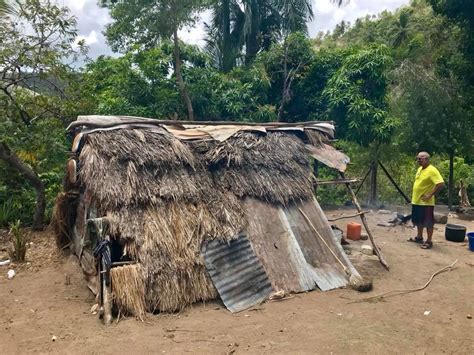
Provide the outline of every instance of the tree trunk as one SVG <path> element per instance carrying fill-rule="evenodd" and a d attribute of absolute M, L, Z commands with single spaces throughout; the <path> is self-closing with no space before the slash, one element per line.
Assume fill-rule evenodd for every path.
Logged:
<path fill-rule="evenodd" d="M 278 110 L 278 114 L 277 118 L 278 122 L 281 122 L 283 117 L 284 107 L 285 104 L 287 100 L 288 92 L 287 94 L 288 76 L 288 47 L 285 38 L 284 49 L 284 53 L 283 74 L 283 85 L 281 102 Z"/>
<path fill-rule="evenodd" d="M 449 161 L 449 166 L 448 189 L 448 209 L 451 210 L 453 203 L 454 177 L 454 160 L 455 150 L 453 146 L 453 142 L 451 138 L 451 126 L 452 120 L 448 118 L 446 126 L 446 135 L 447 133 L 446 141 L 448 145 Z M 446 117 L 449 117 L 449 113 L 446 111 Z"/>
<path fill-rule="evenodd" d="M 259 50 L 259 45 L 258 41 L 260 25 L 259 5 L 257 0 L 250 0 L 250 28 L 249 32 L 246 36 L 246 50 L 245 61 L 247 65 L 250 65 L 253 61 Z"/>
<path fill-rule="evenodd" d="M 453 201 L 454 181 L 454 152 L 450 150 L 449 157 L 449 168 L 448 189 L 448 207 L 450 211 L 453 205 Z"/>
<path fill-rule="evenodd" d="M 32 185 L 36 191 L 36 207 L 33 222 L 33 230 L 42 230 L 44 227 L 44 219 L 46 203 L 45 192 L 45 188 L 44 184 L 38 176 L 29 166 L 22 162 L 18 156 L 13 152 L 10 149 L 5 143 L 0 143 L 0 158 L 25 177 Z"/>
<path fill-rule="evenodd" d="M 222 69 L 225 73 L 231 71 L 234 65 L 233 58 L 230 30 L 230 0 L 222 0 L 222 24 L 223 28 L 222 29 L 223 37 L 222 52 L 223 50 L 222 57 Z"/>
<path fill-rule="evenodd" d="M 173 32 L 174 46 L 175 73 L 178 87 L 183 100 L 187 108 L 188 114 L 188 120 L 193 121 L 194 119 L 194 113 L 192 103 L 184 81 L 182 75 L 181 68 L 181 64 L 179 42 L 177 28 Z"/>
<path fill-rule="evenodd" d="M 375 205 L 377 202 L 377 168 L 378 166 L 376 161 L 375 161 L 371 163 L 370 179 L 370 183 L 369 202 L 368 200 L 369 205 Z"/>

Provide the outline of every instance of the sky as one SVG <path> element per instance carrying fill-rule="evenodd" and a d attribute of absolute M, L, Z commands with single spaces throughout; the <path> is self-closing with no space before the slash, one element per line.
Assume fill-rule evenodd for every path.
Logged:
<path fill-rule="evenodd" d="M 329 0 L 313 0 L 313 10 L 315 15 L 313 21 L 308 26 L 310 36 L 313 37 L 320 31 L 332 30 L 335 26 L 343 20 L 353 23 L 357 18 L 380 13 L 384 10 L 394 10 L 401 6 L 409 3 L 409 0 L 345 0 L 344 6 L 338 7 Z M 100 8 L 97 4 L 99 0 L 57 0 L 57 2 L 70 8 L 72 14 L 76 16 L 78 21 L 79 39 L 84 39 L 89 48 L 89 56 L 93 59 L 100 55 L 112 55 L 112 52 L 106 43 L 105 37 L 102 33 L 105 27 L 111 20 L 106 9 Z M 195 28 L 180 31 L 180 37 L 187 42 L 202 45 L 205 35 L 202 25 Z"/>

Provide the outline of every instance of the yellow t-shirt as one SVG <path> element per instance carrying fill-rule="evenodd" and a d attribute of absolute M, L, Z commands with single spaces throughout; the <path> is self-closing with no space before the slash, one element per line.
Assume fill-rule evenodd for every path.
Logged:
<path fill-rule="evenodd" d="M 434 206 L 435 202 L 434 196 L 424 202 L 421 198 L 424 194 L 429 193 L 434 189 L 435 185 L 445 182 L 442 177 L 437 168 L 429 164 L 424 170 L 421 166 L 418 169 L 415 178 L 412 195 L 412 204 L 430 206 Z"/>

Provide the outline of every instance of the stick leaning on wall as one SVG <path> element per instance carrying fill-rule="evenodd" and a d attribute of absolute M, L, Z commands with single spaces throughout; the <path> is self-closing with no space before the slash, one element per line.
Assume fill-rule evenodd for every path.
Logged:
<path fill-rule="evenodd" d="M 352 188 L 349 183 L 346 183 L 346 186 L 354 204 L 356 207 L 359 214 L 360 212 L 360 217 L 366 231 L 368 235 L 374 250 L 374 251 L 378 257 L 382 265 L 388 270 L 389 270 L 389 266 L 388 264 L 383 257 L 383 256 L 380 250 L 376 244 L 372 234 L 370 230 L 365 216 L 360 205 L 358 201 Z M 344 173 L 340 172 L 340 176 L 344 179 L 345 179 L 345 177 Z"/>

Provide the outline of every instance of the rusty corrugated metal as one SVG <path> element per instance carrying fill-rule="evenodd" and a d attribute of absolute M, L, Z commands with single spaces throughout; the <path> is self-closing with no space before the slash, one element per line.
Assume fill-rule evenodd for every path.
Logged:
<path fill-rule="evenodd" d="M 236 239 L 228 243 L 223 243 L 216 240 L 210 242 L 204 245 L 202 252 L 205 262 L 205 266 L 225 306 L 232 312 L 239 312 L 263 301 L 268 298 L 273 289 L 261 263 L 254 253 L 247 237 L 242 234 Z"/>

